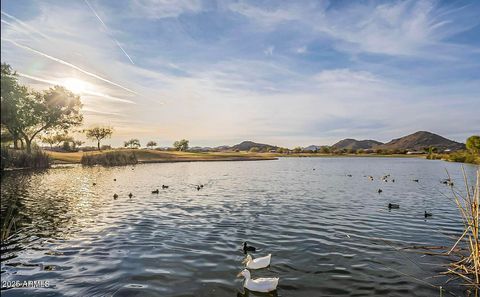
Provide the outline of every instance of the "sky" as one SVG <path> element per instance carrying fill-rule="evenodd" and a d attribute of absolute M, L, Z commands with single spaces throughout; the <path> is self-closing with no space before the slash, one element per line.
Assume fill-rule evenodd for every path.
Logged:
<path fill-rule="evenodd" d="M 131 138 L 138 138 L 143 145 L 153 139 L 160 146 L 170 146 L 175 140 L 187 138 L 192 146 L 232 145 L 247 140 L 288 147 L 332 144 L 343 138 L 373 139 L 385 142 L 421 130 L 427 130 L 463 143 L 469 135 L 480 134 L 480 1 L 276 1 L 120 0 L 116 1 L 96 0 L 1 0 L 1 60 L 11 65 L 19 73 L 21 82 L 37 89 L 45 89 L 57 84 L 63 85 L 80 95 L 83 104 L 84 126 L 107 125 L 115 128 L 114 136 L 105 142 L 116 146 Z"/>

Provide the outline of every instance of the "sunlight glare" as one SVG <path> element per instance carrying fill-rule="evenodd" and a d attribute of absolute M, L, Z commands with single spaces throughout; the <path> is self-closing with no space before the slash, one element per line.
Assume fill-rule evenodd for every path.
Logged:
<path fill-rule="evenodd" d="M 63 86 L 74 93 L 80 93 L 84 92 L 88 89 L 88 85 L 85 81 L 75 78 L 68 78 L 63 81 Z"/>

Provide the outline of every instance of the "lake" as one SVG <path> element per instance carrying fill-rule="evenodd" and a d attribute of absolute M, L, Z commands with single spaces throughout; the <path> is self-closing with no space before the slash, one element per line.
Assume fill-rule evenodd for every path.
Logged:
<path fill-rule="evenodd" d="M 266 296 L 244 291 L 241 279 L 235 277 L 242 269 L 243 254 L 241 247 L 243 240 L 258 248 L 253 257 L 273 254 L 270 268 L 251 272 L 253 277 L 281 277 L 276 296 L 439 296 L 439 289 L 428 284 L 441 285 L 447 279 L 435 277 L 444 270 L 445 259 L 403 249 L 412 246 L 454 245 L 455 240 L 448 235 L 461 235 L 462 225 L 448 186 L 439 182 L 446 177 L 447 168 L 459 190 L 463 189 L 462 164 L 411 158 L 359 158 L 283 158 L 271 161 L 166 163 L 107 168 L 98 167 L 84 168 L 77 166 L 30 172 L 17 171 L 4 173 L 1 180 L 2 222 L 9 206 L 16 205 L 20 215 L 14 235 L 2 245 L 1 280 L 6 281 L 41 280 L 50 282 L 47 288 L 26 288 L 2 289 L 2 296 L 102 296 Z M 478 166 L 464 165 L 467 173 L 472 179 Z M 399 203 L 401 208 L 388 210 L 387 203 Z M 463 294 L 457 286 L 446 287 L 456 294 Z M 425 209 L 433 213 L 432 218 L 424 219 Z M 381 181 L 381 176 L 391 174 L 388 182 Z M 194 186 L 198 184 L 205 184 L 199 192 Z M 168 185 L 169 189 L 161 189 L 162 184 Z M 150 193 L 159 187 L 159 194 Z M 120 196 L 113 200 L 114 192 Z"/>

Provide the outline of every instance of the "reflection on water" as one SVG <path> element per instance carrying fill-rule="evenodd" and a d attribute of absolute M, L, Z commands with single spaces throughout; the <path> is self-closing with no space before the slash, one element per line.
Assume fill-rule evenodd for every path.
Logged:
<path fill-rule="evenodd" d="M 252 277 L 281 277 L 275 296 L 437 296 L 438 290 L 424 283 L 441 284 L 445 279 L 431 277 L 442 271 L 442 259 L 401 250 L 411 245 L 453 245 L 448 235 L 459 233 L 461 226 L 453 201 L 448 199 L 449 188 L 440 183 L 447 169 L 460 186 L 462 177 L 459 164 L 416 159 L 366 158 L 289 158 L 276 161 L 152 164 L 112 168 L 58 168 L 37 172 L 10 172 L 3 175 L 1 182 L 1 215 L 3 220 L 9 207 L 15 206 L 17 227 L 10 239 L 2 244 L 2 281 L 49 280 L 49 288 L 19 288 L 2 290 L 2 296 L 19 296 L 34 293 L 52 296 L 93 296 L 97 295 L 136 296 L 270 296 L 243 291 L 241 280 L 234 277 L 240 271 L 242 258 L 241 243 L 246 240 L 258 248 L 256 256 L 272 253 L 272 264 L 268 269 L 252 272 Z M 400 209 L 387 210 L 388 202 L 400 203 Z M 380 180 L 386 173 L 395 179 L 395 183 Z M 424 220 L 424 210 L 432 211 L 434 217 Z M 466 166 L 467 171 L 472 177 L 476 166 Z M 206 185 L 199 191 L 194 187 L 198 184 Z M 375 176 L 374 182 L 367 179 L 369 175 Z M 169 189 L 162 189 L 161 184 L 169 185 Z M 151 194 L 159 187 L 159 194 Z"/>

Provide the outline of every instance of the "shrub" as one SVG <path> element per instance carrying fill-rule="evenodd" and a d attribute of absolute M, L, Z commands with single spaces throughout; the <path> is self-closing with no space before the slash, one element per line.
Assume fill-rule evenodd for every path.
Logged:
<path fill-rule="evenodd" d="M 34 148 L 30 154 L 25 151 L 21 150 L 13 150 L 3 146 L 1 148 L 1 171 L 5 168 L 46 168 L 50 167 L 51 163 L 50 157 L 44 152 L 37 148 Z"/>
<path fill-rule="evenodd" d="M 84 153 L 81 159 L 81 164 L 87 166 L 99 165 L 106 166 L 117 166 L 126 165 L 137 164 L 138 162 L 137 158 L 134 152 L 116 151 L 111 151 L 109 152 L 101 153 L 95 154 L 97 153 Z"/>

